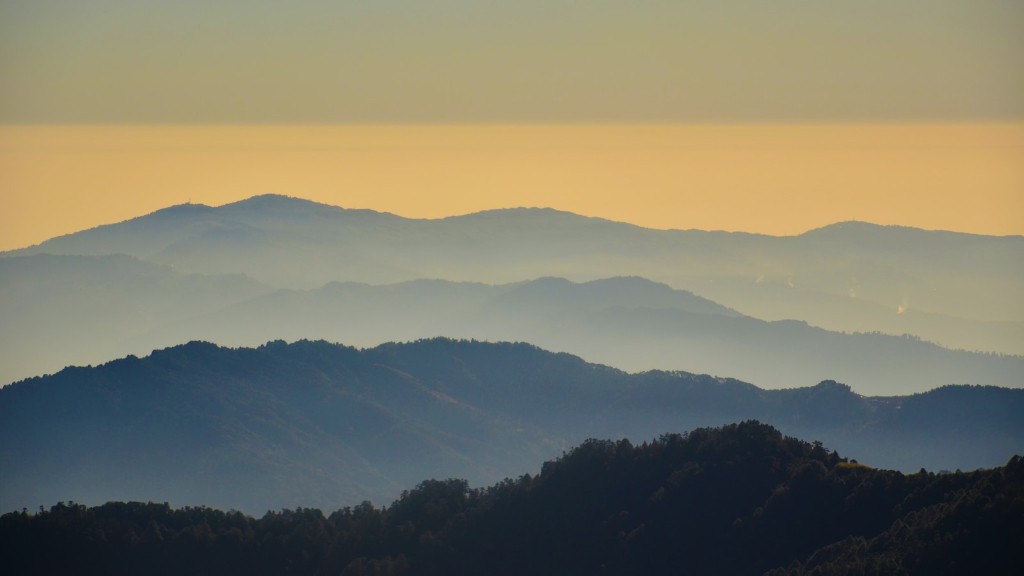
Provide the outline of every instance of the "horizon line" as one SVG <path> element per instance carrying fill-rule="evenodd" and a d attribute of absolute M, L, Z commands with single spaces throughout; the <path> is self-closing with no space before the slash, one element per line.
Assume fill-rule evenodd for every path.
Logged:
<path fill-rule="evenodd" d="M 414 217 L 372 208 L 350 207 L 327 203 L 282 193 L 262 193 L 219 204 L 210 204 L 189 201 L 168 205 L 158 209 L 121 220 L 99 224 L 50 237 L 36 243 L 9 248 L 0 248 L 0 254 L 19 251 L 38 246 L 55 239 L 62 238 L 89 231 L 117 225 L 147 217 L 168 210 L 180 207 L 191 206 L 209 208 L 214 210 L 262 198 L 275 198 L 302 202 L 345 211 L 359 211 L 394 217 L 409 221 L 434 222 L 496 212 L 531 211 L 545 211 L 624 225 L 657 232 L 698 232 L 736 234 L 777 238 L 795 238 L 817 231 L 845 224 L 861 224 L 881 228 L 890 228 L 997 238 L 1024 238 L 1024 234 L 985 234 L 958 230 L 925 228 L 903 224 L 890 224 L 853 218 L 828 222 L 794 234 L 773 234 L 746 230 L 711 228 L 664 228 L 640 225 L 626 220 L 619 220 L 556 208 L 551 206 L 528 205 L 497 207 L 436 217 Z"/>

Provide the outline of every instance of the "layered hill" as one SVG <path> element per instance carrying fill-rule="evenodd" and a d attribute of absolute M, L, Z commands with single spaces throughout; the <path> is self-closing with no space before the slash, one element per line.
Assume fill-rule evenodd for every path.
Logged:
<path fill-rule="evenodd" d="M 525 474 L 481 490 L 461 480 L 427 480 L 406 491 L 387 509 L 364 504 L 331 512 L 307 508 L 269 512 L 258 518 L 206 508 L 175 509 L 163 503 L 113 502 L 97 507 L 61 502 L 37 513 L 15 512 L 0 516 L 0 562 L 18 574 L 245 574 L 536 575 L 648 574 L 745 575 L 849 574 L 922 575 L 1018 574 L 1024 569 L 1024 524 L 1024 461 L 1017 455 L 1003 467 L 968 473 L 902 473 L 868 468 L 754 421 L 664 436 L 641 445 L 624 440 L 588 440 L 540 468 L 539 474 Z"/>
<path fill-rule="evenodd" d="M 97 364 L 130 354 L 147 354 L 154 349 L 186 341 L 166 342 L 159 346 L 140 343 L 140 337 L 176 319 L 202 317 L 251 298 L 272 293 L 272 289 L 241 275 L 217 275 L 183 274 L 170 267 L 122 255 L 96 256 L 68 256 L 41 254 L 29 257 L 0 258 L 0 371 L 0 386 L 18 379 L 57 371 L 69 365 Z"/>
<path fill-rule="evenodd" d="M 174 206 L 136 219 L 60 237 L 7 255 L 52 254 L 92 256 L 126 254 L 189 273 L 244 274 L 272 287 L 314 289 L 330 282 L 392 283 L 427 278 L 500 284 L 552 275 L 580 281 L 616 276 L 641 276 L 692 292 L 763 320 L 799 319 L 830 330 L 911 334 L 955 348 L 1021 354 L 1024 350 L 1024 308 L 1018 295 L 1024 292 L 1024 237 L 993 237 L 847 222 L 791 237 L 700 231 L 661 231 L 546 209 L 499 210 L 435 220 L 417 220 L 364 210 L 349 210 L 270 194 L 215 208 L 199 205 Z"/>
<path fill-rule="evenodd" d="M 254 349 L 229 349 L 202 343 L 192 343 L 91 368 L 70 368 L 52 376 L 29 379 L 0 389 L 0 508 L 11 509 L 63 500 L 93 503 L 127 499 L 210 505 L 253 512 L 295 506 L 334 508 L 366 499 L 387 503 L 402 489 L 426 477 L 462 477 L 478 486 L 516 475 L 590 437 L 649 439 L 670 431 L 758 418 L 797 436 L 814 439 L 870 465 L 903 469 L 969 469 L 1000 464 L 1024 445 L 1024 391 L 989 387 L 950 386 L 914 396 L 873 398 L 856 395 L 845 385 L 827 381 L 810 388 L 767 391 L 739 381 L 680 373 L 652 372 L 634 375 L 523 344 L 499 344 L 435 339 L 360 350 L 321 342 L 273 343 Z"/>
<path fill-rule="evenodd" d="M 0 380 L 5 383 L 74 365 L 97 364 L 129 354 L 146 355 L 152 350 L 198 339 L 229 346 L 255 346 L 271 340 L 324 339 L 363 347 L 440 336 L 497 341 L 524 341 L 626 370 L 675 369 L 735 377 L 769 388 L 804 386 L 826 379 L 843 381 L 862 394 L 894 395 L 925 391 L 944 384 L 973 384 L 1018 387 L 1024 385 L 1024 357 L 951 351 L 917 339 L 871 333 L 846 334 L 827 331 L 796 321 L 763 322 L 688 292 L 632 276 L 577 283 L 556 277 L 499 285 L 423 279 L 389 286 L 334 282 L 316 290 L 277 290 L 243 276 L 184 274 L 171 267 L 124 256 L 58 256 L 41 254 L 0 259 L 0 320 L 6 328 L 0 336 Z"/>

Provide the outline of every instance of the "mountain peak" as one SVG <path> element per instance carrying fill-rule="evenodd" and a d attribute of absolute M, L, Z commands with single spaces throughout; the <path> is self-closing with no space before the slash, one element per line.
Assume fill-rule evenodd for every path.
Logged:
<path fill-rule="evenodd" d="M 220 208 L 240 208 L 263 209 L 294 208 L 300 207 L 309 208 L 315 207 L 320 208 L 329 208 L 338 209 L 338 207 L 325 204 L 301 198 L 279 194 L 271 193 L 252 196 L 239 201 L 222 205 Z"/>
<path fill-rule="evenodd" d="M 510 220 L 527 221 L 544 223 L 557 222 L 601 223 L 633 228 L 640 228 L 632 224 L 610 220 L 598 217 L 586 216 L 572 212 L 546 207 L 510 207 L 484 210 L 467 214 L 442 218 L 441 221 L 473 221 L 490 222 Z"/>
<path fill-rule="evenodd" d="M 373 218 L 390 221 L 406 219 L 390 213 L 366 209 L 353 209 L 280 194 L 263 194 L 254 196 L 235 202 L 222 205 L 217 209 L 232 214 L 239 214 L 245 217 L 258 216 L 306 218 L 304 217 L 354 217 Z"/>
<path fill-rule="evenodd" d="M 215 208 L 204 204 L 187 202 L 182 204 L 173 205 L 165 208 L 159 209 L 149 214 L 148 216 L 165 217 L 188 217 L 194 215 L 202 214 L 210 211 Z M 147 216 L 139 216 L 134 219 L 143 218 Z"/>
<path fill-rule="evenodd" d="M 577 214 L 570 212 L 547 207 L 527 206 L 489 209 L 483 210 L 469 214 L 469 216 L 496 216 L 510 214 L 556 215 L 561 215 L 578 216 Z"/>
<path fill-rule="evenodd" d="M 985 238 L 991 236 L 988 235 L 937 229 L 925 229 L 911 226 L 887 224 L 878 224 L 864 221 L 850 220 L 838 222 L 807 231 L 799 236 L 828 237 L 840 239 L 854 238 L 871 235 L 878 237 L 907 238 L 913 236 L 927 235 L 931 238 L 940 236 L 954 238 Z"/>
<path fill-rule="evenodd" d="M 884 225 L 858 220 L 849 220 L 832 223 L 810 230 L 801 235 L 840 234 L 850 234 L 863 233 L 884 230 L 918 230 L 912 227 L 891 225 Z"/>
<path fill-rule="evenodd" d="M 821 391 L 831 391 L 847 393 L 852 393 L 852 390 L 850 386 L 846 384 L 837 382 L 834 380 L 823 380 L 813 387 L 813 389 Z"/>

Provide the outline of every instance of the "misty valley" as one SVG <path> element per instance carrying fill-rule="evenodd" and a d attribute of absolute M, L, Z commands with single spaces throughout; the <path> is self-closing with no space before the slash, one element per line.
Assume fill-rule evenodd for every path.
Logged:
<path fill-rule="evenodd" d="M 17 573 L 190 574 L 1011 574 L 1024 568 L 1024 236 L 989 236 L 844 222 L 792 236 L 647 228 L 548 209 L 497 210 L 439 219 L 413 219 L 367 210 L 350 210 L 285 196 L 267 195 L 217 207 L 188 203 L 0 254 L 0 561 Z"/>

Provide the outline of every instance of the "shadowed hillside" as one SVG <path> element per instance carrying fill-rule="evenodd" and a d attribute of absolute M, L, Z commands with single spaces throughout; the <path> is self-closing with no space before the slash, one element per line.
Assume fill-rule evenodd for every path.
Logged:
<path fill-rule="evenodd" d="M 501 285 L 425 280 L 379 286 L 356 283 L 332 283 L 314 291 L 274 290 L 242 276 L 186 275 L 167 267 L 124 256 L 37 256 L 0 258 L 0 318 L 5 326 L 0 351 L 0 382 L 53 372 L 71 364 L 97 364 L 129 354 L 144 355 L 153 350 L 197 339 L 229 346 L 255 346 L 271 340 L 325 339 L 360 346 L 441 336 L 498 341 L 524 341 L 627 370 L 675 369 L 740 378 L 767 388 L 784 388 L 832 379 L 850 384 L 858 393 L 891 395 L 923 391 L 945 384 L 1024 385 L 1024 358 L 951 351 L 916 339 L 875 334 L 839 334 L 792 321 L 764 322 L 684 291 L 636 277 L 620 277 L 577 283 L 555 277 Z"/>
<path fill-rule="evenodd" d="M 10 509 L 67 499 L 94 504 L 113 499 L 170 501 L 176 504 L 201 504 L 258 512 L 268 508 L 311 506 L 331 508 L 368 499 L 386 503 L 403 488 L 425 477 L 463 477 L 480 486 L 529 469 L 588 437 L 650 439 L 664 432 L 758 418 L 788 433 L 821 441 L 870 465 L 911 470 L 971 469 L 1002 463 L 1024 444 L 1024 391 L 987 387 L 946 387 L 910 397 L 860 397 L 844 385 L 826 381 L 811 388 L 767 391 L 739 381 L 680 373 L 652 372 L 634 375 L 523 344 L 494 344 L 436 339 L 360 350 L 321 342 L 271 343 L 256 349 L 228 349 L 196 342 L 91 368 L 70 368 L 52 376 L 27 380 L 0 389 L 0 508 Z"/>
<path fill-rule="evenodd" d="M 500 284 L 551 275 L 579 281 L 615 276 L 641 276 L 689 291 L 764 320 L 798 319 L 832 330 L 911 334 L 955 348 L 1024 354 L 1024 308 L 1018 295 L 1024 291 L 1024 237 L 993 237 L 846 222 L 792 237 L 697 231 L 661 231 L 546 209 L 499 210 L 436 220 L 416 220 L 364 210 L 350 210 L 269 194 L 215 208 L 197 205 L 176 206 L 128 221 L 68 235 L 7 254 L 130 255 L 188 272 L 211 274 L 244 274 L 273 287 L 313 289 L 335 280 L 382 284 L 427 278 Z"/>
<path fill-rule="evenodd" d="M 112 502 L 95 508 L 62 502 L 36 514 L 13 512 L 0 517 L 0 562 L 20 574 L 220 574 L 561 575 L 624 574 L 769 575 L 830 574 L 930 575 L 1015 574 L 1024 569 L 1024 528 L 1019 521 L 1024 512 L 1024 461 L 1016 455 L 1004 467 L 969 473 L 939 474 L 923 472 L 908 475 L 865 467 L 816 445 L 789 438 L 767 425 L 750 422 L 663 436 L 641 445 L 626 441 L 588 440 L 542 467 L 537 475 L 525 474 L 480 490 L 461 480 L 423 480 L 386 509 L 365 503 L 329 513 L 307 508 L 269 512 L 258 518 L 206 508 L 174 509 L 165 504 Z"/>

